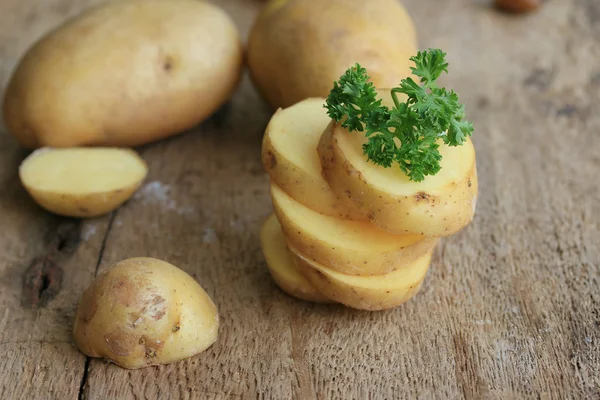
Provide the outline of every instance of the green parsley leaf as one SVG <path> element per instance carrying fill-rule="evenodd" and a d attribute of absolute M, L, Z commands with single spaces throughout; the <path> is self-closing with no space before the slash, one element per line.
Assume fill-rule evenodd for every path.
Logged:
<path fill-rule="evenodd" d="M 441 168 L 440 163 L 442 157 L 439 151 L 440 141 L 449 146 L 461 146 L 474 130 L 472 123 L 465 120 L 464 105 L 460 104 L 457 95 L 454 91 L 438 87 L 436 81 L 443 72 L 448 72 L 448 64 L 445 59 L 446 54 L 438 49 L 430 49 L 419 53 L 410 59 L 416 66 L 411 68 L 414 75 L 420 78 L 420 84 L 409 77 L 402 80 L 399 87 L 392 89 L 391 94 L 395 105 L 390 109 L 383 105 L 365 69 L 358 64 L 348 69 L 339 81 L 335 82 L 325 105 L 328 115 L 350 131 L 363 131 L 368 139 L 363 146 L 363 151 L 369 161 L 387 168 L 396 163 L 405 174 L 413 181 L 423 181 L 427 175 L 436 175 Z M 399 102 L 398 93 L 406 94 L 407 98 L 406 102 Z"/>

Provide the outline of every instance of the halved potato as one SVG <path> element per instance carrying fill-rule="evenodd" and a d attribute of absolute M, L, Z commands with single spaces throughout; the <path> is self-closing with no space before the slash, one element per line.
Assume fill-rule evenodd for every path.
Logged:
<path fill-rule="evenodd" d="M 87 356 L 104 358 L 124 368 L 135 369 L 152 365 L 169 364 L 201 353 L 217 341 L 219 322 L 218 310 L 212 300 L 196 280 L 184 271 L 167 262 L 146 257 L 128 259 L 117 263 L 96 277 L 91 285 L 83 294 L 78 308 L 73 331 L 73 338 L 78 349 Z"/>
<path fill-rule="evenodd" d="M 367 161 L 361 146 L 367 140 L 362 132 L 349 132 L 336 122 L 331 122 L 321 138 L 318 149 L 322 166 L 323 174 L 333 191 L 339 196 L 345 196 L 353 201 L 354 205 L 374 224 L 390 232 L 400 234 L 418 234 L 430 237 L 442 237 L 455 234 L 471 221 L 475 211 L 478 189 L 475 153 L 471 140 L 467 140 L 462 146 L 452 147 L 442 144 L 439 149 L 442 156 L 441 169 L 435 176 L 427 176 L 423 182 L 413 182 L 396 166 L 385 168 Z"/>
<path fill-rule="evenodd" d="M 261 247 L 269 270 L 276 284 L 285 292 L 291 296 L 302 300 L 319 303 L 331 303 L 333 302 L 316 290 L 312 284 L 299 272 L 291 257 L 280 225 L 275 216 L 271 215 L 265 222 L 261 230 Z"/>
<path fill-rule="evenodd" d="M 130 149 L 108 148 L 68 148 L 58 149 L 44 148 L 34 152 L 23 161 L 19 169 L 20 178 L 25 188 L 39 205 L 51 212 L 70 217 L 95 217 L 112 211 L 128 200 L 139 187 L 147 175 L 147 166 L 137 153 Z"/>
<path fill-rule="evenodd" d="M 354 276 L 344 274 L 322 265 L 310 259 L 294 248 L 290 248 L 294 261 L 301 271 L 318 290 L 330 299 L 355 309 L 376 311 L 395 307 L 409 300 L 419 291 L 430 265 L 432 253 L 428 252 L 403 268 L 383 275 L 367 276 Z"/>
<path fill-rule="evenodd" d="M 381 229 L 368 222 L 344 220 L 320 214 L 300 204 L 275 185 L 271 183 L 271 194 L 275 211 L 289 244 L 310 258 L 341 273 L 352 275 L 375 275 L 384 274 L 403 267 L 432 250 L 438 242 L 436 238 L 424 238 L 418 235 L 395 235 Z"/>
<path fill-rule="evenodd" d="M 293 198 L 308 207 L 322 214 L 345 219 L 366 220 L 365 216 L 356 209 L 348 199 L 337 197 L 322 176 L 321 166 L 317 149 L 320 137 L 330 121 L 324 108 L 325 98 L 310 98 L 283 110 L 279 109 L 270 120 L 264 136 L 262 150 L 262 160 L 264 167 L 274 182 Z"/>

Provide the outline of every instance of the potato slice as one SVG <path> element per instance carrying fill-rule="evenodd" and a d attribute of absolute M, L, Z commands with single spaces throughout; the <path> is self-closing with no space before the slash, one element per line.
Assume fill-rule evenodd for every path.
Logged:
<path fill-rule="evenodd" d="M 323 177 L 317 147 L 321 136 L 331 119 L 327 115 L 324 108 L 325 98 L 310 98 L 283 110 L 279 109 L 270 120 L 263 139 L 262 156 L 263 165 L 273 181 L 293 198 L 308 207 L 322 214 L 345 219 L 366 220 L 365 216 L 355 208 L 351 201 L 345 198 L 340 198 L 335 195 Z"/>
<path fill-rule="evenodd" d="M 407 301 L 417 294 L 421 287 L 430 265 L 432 253 L 429 252 L 401 269 L 383 275 L 365 276 L 355 276 L 343 274 L 309 259 L 295 248 L 289 247 L 294 261 L 301 271 L 318 290 L 332 300 L 356 309 L 373 311 L 386 309 L 395 307 Z"/>
<path fill-rule="evenodd" d="M 73 334 L 78 349 L 87 356 L 104 358 L 122 367 L 132 369 L 175 362 L 196 355 L 211 346 L 217 339 L 219 320 L 217 310 L 211 299 L 198 283 L 184 271 L 166 262 L 151 258 L 131 258 L 117 263 L 98 276 L 84 293 L 78 307 Z"/>
<path fill-rule="evenodd" d="M 368 222 L 343 220 L 319 214 L 294 200 L 276 185 L 271 184 L 271 194 L 275 212 L 289 243 L 299 251 L 319 263 L 342 273 L 352 275 L 375 275 L 384 274 L 402 267 L 422 256 L 433 249 L 437 243 L 437 239 L 427 238 L 417 235 L 396 235 L 380 229 Z"/>
<path fill-rule="evenodd" d="M 147 175 L 147 166 L 137 153 L 130 149 L 108 148 L 71 148 L 57 149 L 45 148 L 34 152 L 21 163 L 19 172 L 21 181 L 28 192 L 40 206 L 56 214 L 73 217 L 95 217 L 112 211 L 128 200 L 139 187 Z"/>
<path fill-rule="evenodd" d="M 269 270 L 276 284 L 285 292 L 291 296 L 301 300 L 319 303 L 331 303 L 333 302 L 316 290 L 312 284 L 299 272 L 291 257 L 280 225 L 275 216 L 271 215 L 265 222 L 261 230 L 261 247 Z"/>
<path fill-rule="evenodd" d="M 442 237 L 455 234 L 471 221 L 475 212 L 478 190 L 478 184 L 474 148 L 471 141 L 467 140 L 462 146 L 450 147 L 442 144 L 439 149 L 442 156 L 441 169 L 436 175 L 427 177 L 421 182 L 413 182 L 396 166 L 385 168 L 366 161 L 361 145 L 367 140 L 361 132 L 350 132 L 333 121 L 324 132 L 318 148 L 325 178 L 334 192 L 339 196 L 345 196 L 353 201 L 354 205 L 362 211 L 372 223 L 388 231 L 399 234 L 418 234 L 431 237 Z"/>

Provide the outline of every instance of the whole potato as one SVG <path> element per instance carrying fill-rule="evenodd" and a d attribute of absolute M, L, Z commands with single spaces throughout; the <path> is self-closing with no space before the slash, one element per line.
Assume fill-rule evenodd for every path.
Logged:
<path fill-rule="evenodd" d="M 211 299 L 197 282 L 185 272 L 166 262 L 151 258 L 132 258 L 117 263 L 98 276 L 84 293 L 78 308 L 73 334 L 75 342 L 80 351 L 89 357 L 102 357 L 122 367 L 134 369 L 150 365 L 167 364 L 190 357 L 203 351 L 216 341 L 219 323 L 217 310 Z"/>
<path fill-rule="evenodd" d="M 7 127 L 23 146 L 30 148 L 46 146 L 57 147 L 93 145 L 135 146 L 166 137 L 193 127 L 217 110 L 231 95 L 238 83 L 242 67 L 243 52 L 237 30 L 230 18 L 219 8 L 206 2 L 194 0 L 165 1 L 161 0 L 125 0 L 89 10 L 46 35 L 27 52 L 17 67 L 6 91 L 3 109 Z"/>
<path fill-rule="evenodd" d="M 376 87 L 396 87 L 402 79 L 411 74 L 409 58 L 417 52 L 416 32 L 411 18 L 398 0 L 271 0 L 260 14 L 251 31 L 248 44 L 248 62 L 252 78 L 258 88 L 273 107 L 288 107 L 308 97 L 326 97 L 333 85 L 348 67 L 358 62 L 367 69 Z"/>

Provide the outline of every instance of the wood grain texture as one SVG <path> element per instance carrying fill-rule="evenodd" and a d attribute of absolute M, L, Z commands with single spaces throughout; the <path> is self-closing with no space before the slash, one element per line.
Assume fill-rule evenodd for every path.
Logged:
<path fill-rule="evenodd" d="M 211 119 L 191 132 L 139 149 L 150 167 L 149 179 L 134 199 L 108 217 L 82 222 L 54 217 L 35 207 L 18 182 L 17 167 L 25 155 L 1 127 L 0 136 L 0 398 L 5 399 L 148 399 L 181 398 L 347 399 L 380 398 L 555 399 L 600 397 L 600 148 L 600 113 L 600 3 L 595 0 L 555 0 L 545 3 L 539 12 L 519 18 L 494 11 L 487 3 L 468 0 L 404 0 L 418 27 L 422 47 L 439 46 L 449 53 L 451 72 L 445 81 L 459 92 L 475 125 L 481 195 L 475 220 L 464 232 L 442 241 L 422 291 L 414 300 L 394 310 L 372 313 L 298 302 L 282 294 L 271 281 L 259 250 L 258 230 L 271 209 L 266 178 L 260 164 L 260 137 L 271 113 L 246 78 L 231 102 Z M 218 342 L 202 355 L 172 365 L 129 372 L 99 360 L 88 360 L 71 345 L 71 329 L 78 299 L 97 272 L 122 259 L 135 256 L 154 256 L 179 266 L 197 279 L 218 305 L 222 321 Z M 40 35 L 74 13 L 100 1 L 51 0 L 40 2 L 5 0 L 0 3 L 0 89 L 5 85 L 20 55 Z M 222 0 L 245 36 L 262 1 Z"/>

